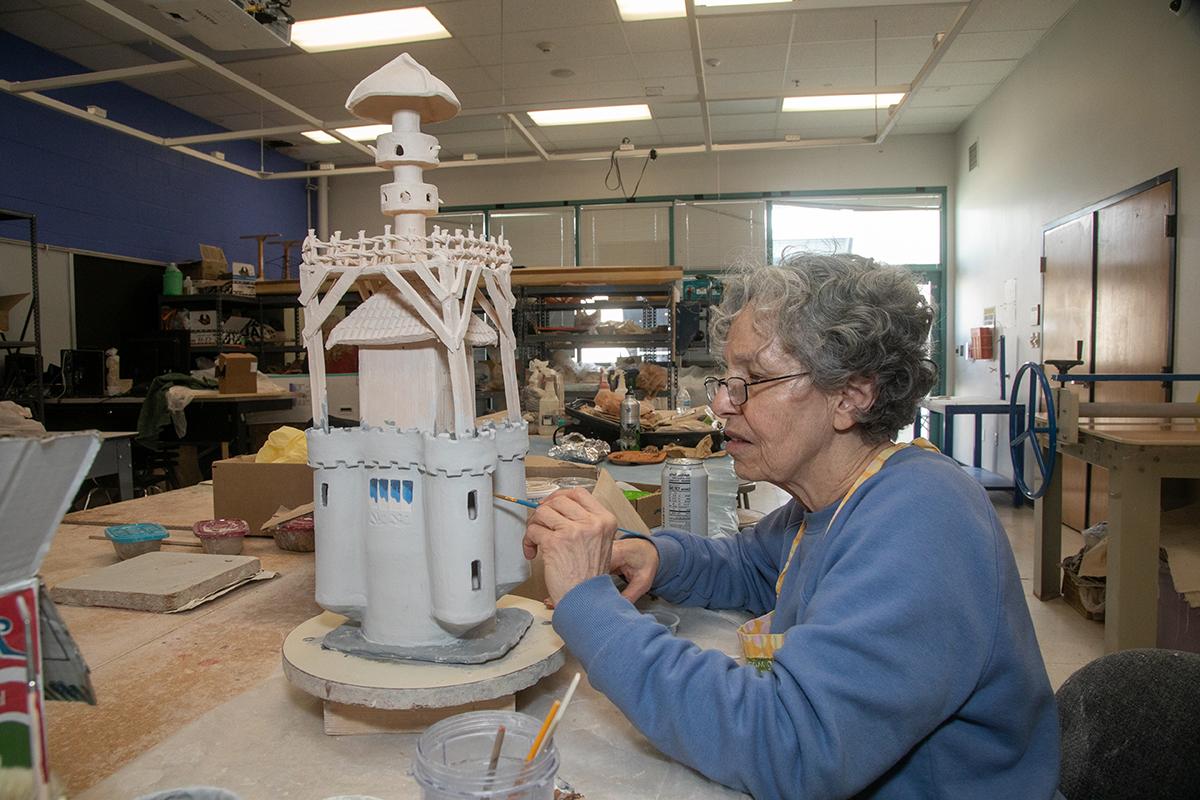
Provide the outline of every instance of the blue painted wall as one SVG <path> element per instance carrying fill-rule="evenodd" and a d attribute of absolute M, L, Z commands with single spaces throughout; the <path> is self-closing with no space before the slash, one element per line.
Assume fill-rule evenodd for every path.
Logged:
<path fill-rule="evenodd" d="M 0 92 L 0 207 L 38 214 L 39 240 L 49 244 L 116 255 L 166 261 L 187 261 L 199 258 L 199 243 L 221 245 L 230 261 L 256 262 L 256 244 L 238 239 L 241 235 L 276 232 L 287 238 L 302 238 L 306 229 L 306 194 L 303 180 L 264 181 L 239 174 Z M 108 110 L 108 118 L 159 136 L 180 136 L 223 131 L 216 125 L 123 84 L 111 83 L 47 92 L 52 97 L 82 108 L 92 103 Z M 0 77 L 9 80 L 27 80 L 83 72 L 87 69 L 0 30 Z M 258 142 L 226 142 L 197 147 L 224 151 L 228 160 L 258 170 L 260 156 Z M 303 164 L 267 149 L 264 164 L 268 171 L 302 170 Z M 267 247 L 268 275 L 278 278 L 280 247 Z M 0 224 L 0 236 L 23 237 L 27 228 L 16 223 Z"/>

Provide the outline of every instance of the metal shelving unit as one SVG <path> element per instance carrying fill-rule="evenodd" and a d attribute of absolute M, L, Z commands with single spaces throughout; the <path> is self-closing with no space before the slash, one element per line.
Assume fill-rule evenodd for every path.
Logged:
<path fill-rule="evenodd" d="M 44 422 L 44 393 L 39 279 L 37 249 L 37 218 L 35 214 L 12 210 L 0 209 L 0 222 L 13 221 L 24 221 L 28 223 L 31 272 L 31 301 L 24 320 L 19 339 L 9 341 L 4 334 L 0 334 L 0 349 L 7 354 L 18 353 L 23 350 L 33 350 L 35 376 L 28 386 L 14 386 L 6 364 L 4 383 L 0 397 L 30 405 L 36 419 Z M 31 320 L 33 329 L 33 339 L 27 339 Z"/>
<path fill-rule="evenodd" d="M 530 358 L 548 358 L 551 349 L 575 350 L 578 359 L 580 349 L 594 347 L 620 347 L 632 349 L 644 356 L 649 352 L 668 351 L 667 362 L 650 359 L 668 369 L 668 402 L 674 407 L 677 392 L 679 357 L 675 343 L 677 287 L 674 282 L 637 285 L 621 284 L 567 284 L 556 286 L 529 286 L 516 288 L 517 305 L 514 311 L 514 324 L 517 328 L 519 366 L 523 369 Z M 551 312 L 593 311 L 601 309 L 641 310 L 641 325 L 648 330 L 643 334 L 604 334 L 563 331 L 534 332 L 537 327 L 549 327 Z M 547 302 L 547 298 L 580 298 L 584 297 L 606 297 L 594 302 Z M 655 330 L 660 309 L 667 309 L 667 331 Z"/>

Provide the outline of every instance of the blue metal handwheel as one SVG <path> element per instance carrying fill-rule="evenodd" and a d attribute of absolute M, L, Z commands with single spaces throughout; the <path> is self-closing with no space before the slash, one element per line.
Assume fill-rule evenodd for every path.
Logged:
<path fill-rule="evenodd" d="M 1010 397 L 1009 427 L 1010 431 L 1010 451 L 1016 484 L 1023 494 L 1030 499 L 1041 498 L 1048 487 L 1055 468 L 1057 428 L 1056 416 L 1051 389 L 1044 370 L 1034 361 L 1023 363 L 1015 377 Z M 1033 452 L 1041 479 L 1040 485 L 1036 491 L 1030 489 L 1025 480 L 1021 467 L 1023 450 L 1026 440 L 1032 440 Z M 1019 394 L 1023 378 L 1028 371 L 1033 374 L 1024 413 L 1020 409 Z M 1039 427 L 1037 418 L 1039 389 L 1045 400 L 1047 417 L 1047 424 Z M 1048 436 L 1049 446 L 1045 454 L 1036 438 L 1039 433 Z"/>

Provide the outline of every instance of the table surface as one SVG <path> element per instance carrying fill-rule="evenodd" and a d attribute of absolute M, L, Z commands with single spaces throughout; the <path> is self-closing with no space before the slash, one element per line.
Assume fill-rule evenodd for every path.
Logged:
<path fill-rule="evenodd" d="M 1172 424 L 1150 423 L 1142 424 L 1097 422 L 1099 423 L 1080 423 L 1079 428 L 1080 433 L 1122 444 L 1148 446 L 1200 446 L 1200 431 L 1195 423 L 1187 423 L 1177 422 Z"/>
<path fill-rule="evenodd" d="M 966 396 L 932 396 L 922 399 L 920 403 L 921 407 L 934 412 L 942 413 L 947 409 L 951 409 L 963 406 L 985 406 L 997 411 L 1007 411 L 1010 401 L 992 397 Z"/>
<path fill-rule="evenodd" d="M 188 612 L 168 615 L 104 608 L 60 607 L 60 612 L 90 666 L 99 706 L 56 702 L 47 703 L 51 765 L 73 797 L 96 800 L 134 796 L 160 789 L 201 784 L 222 786 L 245 798 L 315 798 L 360 794 L 381 798 L 420 797 L 420 791 L 409 773 L 417 734 L 330 737 L 323 734 L 321 701 L 288 685 L 280 666 L 281 643 L 293 628 L 321 611 L 314 601 L 314 555 L 277 550 L 271 538 L 247 538 L 244 553 L 260 558 L 264 569 L 278 571 L 276 578 L 247 585 Z M 558 774 L 590 798 L 721 798 L 742 796 L 661 755 L 585 678 L 556 737 L 562 765 Z M 89 539 L 109 519 L 158 521 L 183 528 L 211 514 L 211 487 L 201 485 L 71 515 L 59 528 L 41 573 L 50 586 L 116 562 L 111 543 Z M 672 609 L 682 617 L 678 635 L 736 657 L 736 628 L 748 615 L 699 609 Z M 554 698 L 562 696 L 579 663 L 569 655 L 564 669 L 517 695 L 517 709 L 541 719 Z"/>

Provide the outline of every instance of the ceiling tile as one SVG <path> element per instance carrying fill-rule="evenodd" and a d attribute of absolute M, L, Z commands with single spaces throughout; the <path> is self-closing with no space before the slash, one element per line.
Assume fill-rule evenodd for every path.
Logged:
<path fill-rule="evenodd" d="M 565 97 L 560 87 L 551 86 L 547 87 L 512 88 L 505 90 L 508 103 L 520 105 L 529 104 L 550 104 L 567 99 L 574 101 L 596 101 L 600 105 L 605 101 L 644 97 L 643 87 L 639 81 L 619 81 L 576 85 L 572 88 L 569 97 Z"/>
<path fill-rule="evenodd" d="M 630 49 L 634 53 L 651 53 L 659 51 L 690 51 L 691 44 L 686 21 L 681 19 L 668 19 L 621 23 L 622 28 Z"/>
<path fill-rule="evenodd" d="M 590 0 L 586 2 L 563 2 L 559 0 L 506 0 L 501 4 L 504 11 L 502 30 L 515 32 L 618 23 L 619 18 L 614 4 L 608 0 Z"/>
<path fill-rule="evenodd" d="M 741 73 L 730 75 L 720 75 L 708 74 L 706 81 L 709 94 L 714 97 L 733 97 L 760 94 L 773 94 L 779 92 L 784 81 L 782 72 L 759 72 L 755 73 Z"/>
<path fill-rule="evenodd" d="M 949 106 L 961 105 L 974 106 L 982 102 L 990 95 L 995 88 L 995 84 L 985 84 L 963 85 L 941 87 L 926 85 L 913 95 L 911 102 L 912 107 Z"/>
<path fill-rule="evenodd" d="M 99 9 L 84 3 L 57 8 L 56 13 L 90 31 L 107 41 L 122 43 L 137 41 L 147 38 L 144 34 Z M 167 22 L 155 14 L 151 19 L 158 17 L 153 24 L 158 28 L 157 21 Z M 161 29 L 171 33 L 171 28 L 164 24 Z"/>
<path fill-rule="evenodd" d="M 685 134 L 700 138 L 704 135 L 702 122 L 698 116 L 666 118 L 656 118 L 658 130 L 664 135 L 676 135 Z"/>
<path fill-rule="evenodd" d="M 198 96 L 213 93 L 211 89 L 194 80 L 194 76 L 199 74 L 198 70 L 190 70 L 185 72 L 146 76 L 123 81 L 129 86 L 158 98 L 168 100 L 179 97 Z M 227 91 L 233 86 L 229 82 L 224 82 L 221 88 Z"/>
<path fill-rule="evenodd" d="M 813 129 L 827 129 L 835 127 L 862 127 L 868 130 L 873 130 L 877 121 L 881 129 L 886 122 L 887 116 L 885 111 L 881 110 L 876 121 L 876 115 L 871 110 L 853 110 L 849 111 L 798 112 L 781 113 L 777 122 L 779 130 L 791 132 Z"/>
<path fill-rule="evenodd" d="M 56 51 L 62 48 L 86 46 L 107 43 L 105 38 L 62 16 L 48 9 L 40 9 L 0 14 L 0 29 L 33 43 L 45 49 Z"/>
<path fill-rule="evenodd" d="M 498 116 L 490 115 L 477 115 L 459 116 L 447 121 L 423 126 L 423 130 L 435 136 L 441 136 L 445 133 L 462 133 L 505 129 L 507 125 L 505 120 Z"/>
<path fill-rule="evenodd" d="M 660 102 L 656 103 L 651 100 L 649 104 L 654 118 L 660 120 L 665 118 L 696 117 L 700 112 L 699 102 Z"/>
<path fill-rule="evenodd" d="M 681 76 L 687 76 L 694 75 L 695 68 L 692 53 L 688 51 L 671 51 L 640 53 L 634 55 L 634 64 L 641 75 L 646 78 L 654 77 Z"/>
<path fill-rule="evenodd" d="M 1023 30 L 1025 31 L 961 33 L 952 43 L 944 58 L 948 62 L 1003 59 L 1020 59 L 1030 52 L 1045 33 L 1041 30 Z"/>
<path fill-rule="evenodd" d="M 556 143 L 587 141 L 603 141 L 614 147 L 619 143 L 622 137 L 629 137 L 637 142 L 638 137 L 658 136 L 658 130 L 653 121 L 632 121 L 585 125 L 558 126 L 537 129 L 549 140 Z M 532 124 L 525 120 L 527 125 Z"/>
<path fill-rule="evenodd" d="M 709 111 L 711 115 L 748 114 L 774 113 L 779 110 L 781 99 L 760 99 L 758 100 L 739 100 L 713 101 L 709 103 Z"/>
<path fill-rule="evenodd" d="M 714 134 L 719 133 L 723 135 L 735 131 L 755 131 L 764 132 L 773 130 L 776 123 L 776 113 L 747 114 L 717 115 L 710 116 L 710 123 Z"/>
<path fill-rule="evenodd" d="M 588 58 L 560 57 L 549 57 L 544 61 L 512 63 L 504 65 L 494 65 L 485 68 L 494 82 L 507 88 L 554 87 L 565 97 L 569 97 L 575 86 L 588 83 L 624 81 L 639 81 L 639 74 L 635 66 L 627 55 Z M 559 78 L 550 74 L 553 69 L 570 69 L 576 74 L 568 78 Z"/>
<path fill-rule="evenodd" d="M 500 4 L 492 2 L 480 2 L 480 0 L 454 0 L 450 2 L 439 2 L 427 4 L 432 13 L 455 38 L 490 34 L 500 29 Z"/>
<path fill-rule="evenodd" d="M 108 43 L 102 44 L 60 49 L 59 54 L 68 59 L 77 63 L 90 70 L 96 71 L 157 63 L 151 58 L 121 44 Z"/>
<path fill-rule="evenodd" d="M 808 92 L 826 89 L 836 90 L 869 88 L 873 86 L 874 78 L 872 67 L 867 66 L 797 69 L 788 71 L 785 89 L 794 89 Z"/>
<path fill-rule="evenodd" d="M 911 37 L 930 37 L 937 32 L 948 30 L 957 17 L 962 5 L 954 4 L 932 4 L 928 5 L 881 6 L 844 9 L 828 9 L 797 12 L 793 42 L 816 41 L 838 41 L 874 38 L 877 20 L 879 38 Z M 987 0 L 991 2 L 1008 2 L 1008 0 Z"/>
<path fill-rule="evenodd" d="M 733 15 L 718 17 L 706 17 L 700 20 L 700 33 L 702 49 L 706 52 L 711 48 L 720 48 L 744 46 L 755 47 L 772 44 L 787 44 L 791 20 L 789 16 L 776 13 L 760 14 Z"/>
<path fill-rule="evenodd" d="M 721 63 L 717 68 L 706 67 L 706 75 L 721 75 L 748 72 L 783 71 L 787 58 L 789 48 L 785 45 L 766 45 L 758 47 L 746 47 L 724 48 L 720 47 L 704 48 L 703 53 L 705 59 L 718 58 Z"/>
<path fill-rule="evenodd" d="M 1003 31 L 1047 29 L 1052 26 L 1075 4 L 1075 0 L 985 0 L 966 25 L 963 32 Z"/>
<path fill-rule="evenodd" d="M 226 65 L 231 70 L 253 81 L 266 88 L 272 88 L 334 81 L 339 77 L 318 59 L 308 54 L 301 53 L 284 55 L 278 57 L 241 61 Z"/>
<path fill-rule="evenodd" d="M 174 105 L 198 116 L 206 118 L 237 113 L 249 110 L 238 95 L 221 95 L 210 94 L 198 96 L 173 98 L 170 102 Z"/>
<path fill-rule="evenodd" d="M 457 96 L 463 93 L 486 91 L 498 89 L 499 85 L 485 69 L 481 67 L 466 68 L 440 71 L 437 76 L 446 83 Z"/>
<path fill-rule="evenodd" d="M 929 74 L 928 85 L 937 86 L 997 83 L 1005 78 L 1015 67 L 1018 62 L 1014 60 L 956 62 L 950 63 L 942 62 Z"/>
<path fill-rule="evenodd" d="M 486 65 L 530 62 L 549 63 L 561 57 L 581 58 L 617 55 L 627 55 L 629 51 L 619 25 L 611 24 L 506 33 L 501 41 L 500 35 L 464 38 L 462 46 L 479 64 Z M 554 49 L 549 53 L 543 52 L 537 45 L 548 41 Z"/>
<path fill-rule="evenodd" d="M 342 108 L 340 116 L 350 116 L 349 112 L 344 109 L 344 104 L 349 92 L 354 87 L 348 87 L 344 81 L 333 81 L 323 83 L 278 87 L 271 92 L 286 101 L 306 109 L 323 106 Z M 262 103 L 265 107 L 271 105 L 263 99 Z"/>

